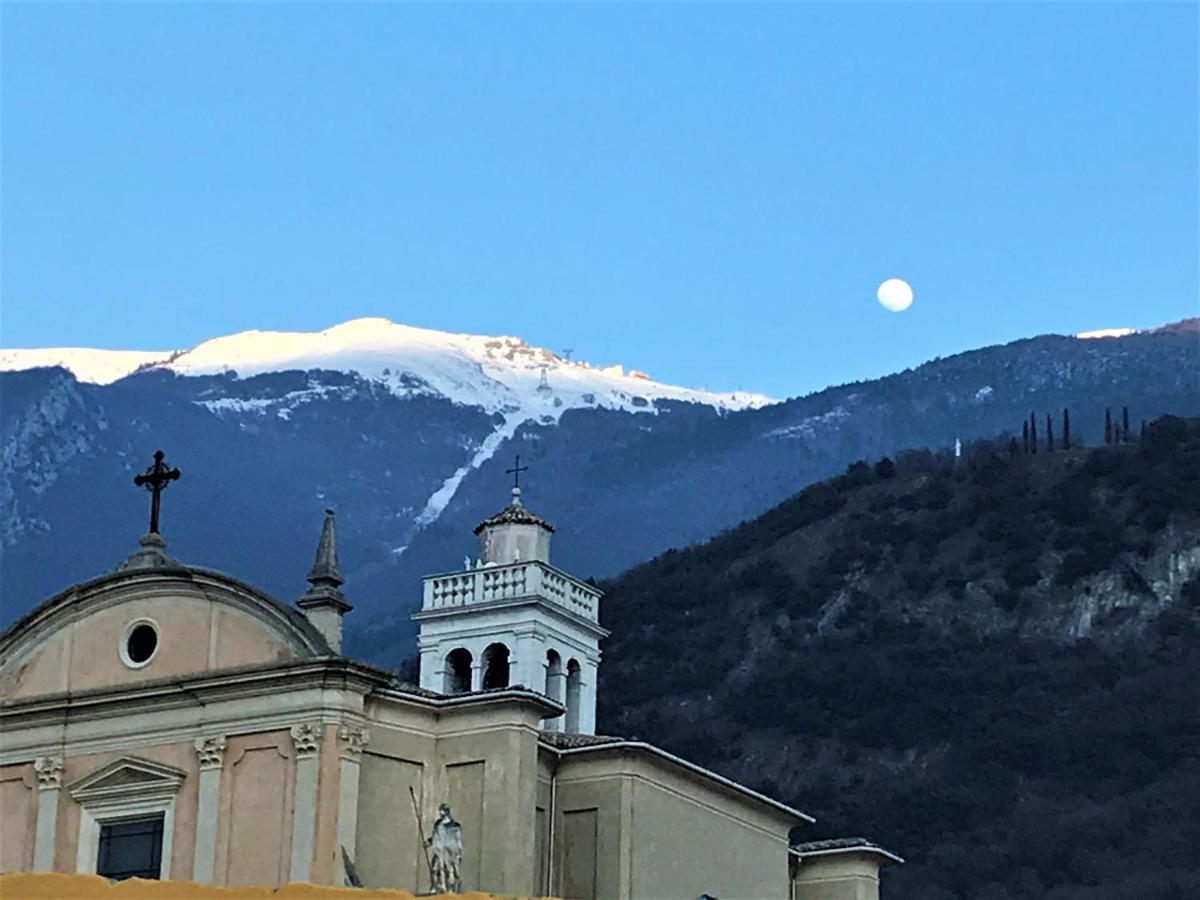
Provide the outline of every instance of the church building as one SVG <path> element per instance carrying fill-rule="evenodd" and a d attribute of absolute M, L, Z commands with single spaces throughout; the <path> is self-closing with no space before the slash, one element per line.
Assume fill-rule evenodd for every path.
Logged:
<path fill-rule="evenodd" d="M 393 673 L 341 654 L 343 618 L 353 609 L 342 593 L 333 511 L 326 511 L 307 591 L 289 605 L 232 576 L 172 560 L 158 528 L 160 493 L 178 475 L 157 453 L 154 466 L 137 480 L 152 492 L 151 525 L 134 552 L 111 571 L 52 596 L 0 634 L 0 871 L 51 871 L 273 887 L 291 881 L 428 891 L 432 888 L 428 838 L 445 805 L 461 828 L 461 850 L 454 861 L 463 890 L 571 898 L 809 898 L 813 900 L 875 900 L 881 867 L 899 858 L 862 838 L 789 845 L 789 831 L 812 821 L 806 814 L 645 742 L 596 734 L 597 679 L 606 631 L 599 623 L 600 591 L 551 565 L 552 526 L 525 508 L 516 487 L 509 505 L 478 525 L 479 553 L 459 570 L 425 577 L 419 623 L 420 684 L 402 683 Z"/>

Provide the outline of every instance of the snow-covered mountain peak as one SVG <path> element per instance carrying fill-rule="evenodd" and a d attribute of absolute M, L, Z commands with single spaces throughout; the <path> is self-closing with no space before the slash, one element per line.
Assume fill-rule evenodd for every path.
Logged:
<path fill-rule="evenodd" d="M 19 371 L 36 368 L 59 367 L 67 369 L 81 382 L 100 384 L 108 384 L 127 376 L 141 367 L 165 361 L 171 356 L 171 351 L 131 351 L 85 348 L 39 348 L 35 349 L 0 349 L 0 371 Z"/>
<path fill-rule="evenodd" d="M 166 369 L 185 376 L 235 373 L 241 378 L 277 371 L 324 369 L 359 373 L 362 377 L 384 383 L 401 396 L 423 392 L 503 414 L 508 420 L 556 420 L 566 409 L 594 407 L 653 412 L 657 400 L 673 400 L 699 403 L 726 410 L 762 407 L 774 401 L 764 395 L 742 392 L 718 393 L 667 385 L 618 365 L 601 368 L 579 361 L 565 359 L 548 350 L 531 346 L 519 337 L 457 334 L 399 324 L 382 317 L 353 319 L 318 332 L 248 331 L 207 340 L 184 352 L 128 352 L 79 349 L 0 351 L 0 369 L 17 369 L 43 365 L 63 365 L 81 380 L 106 384 L 143 367 Z"/>

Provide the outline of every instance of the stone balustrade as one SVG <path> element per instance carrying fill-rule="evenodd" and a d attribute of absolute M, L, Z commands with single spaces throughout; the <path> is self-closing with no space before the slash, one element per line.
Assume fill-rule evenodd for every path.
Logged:
<path fill-rule="evenodd" d="M 434 610 L 524 598 L 541 598 L 594 622 L 598 620 L 598 590 L 569 576 L 538 560 L 503 565 L 492 565 L 454 573 L 425 577 L 422 610 Z"/>

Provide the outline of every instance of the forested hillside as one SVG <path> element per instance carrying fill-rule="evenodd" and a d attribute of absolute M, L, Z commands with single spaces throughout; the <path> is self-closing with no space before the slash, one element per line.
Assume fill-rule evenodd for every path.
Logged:
<path fill-rule="evenodd" d="M 1008 439 L 968 446 L 961 459 L 922 451 L 853 466 L 841 477 L 814 484 L 769 512 L 698 547 L 669 552 L 605 585 L 603 620 L 612 631 L 601 673 L 601 729 L 649 739 L 789 801 L 819 819 L 797 839 L 864 833 L 911 860 L 888 875 L 891 898 L 1056 898 L 1062 900 L 1200 895 L 1200 571 L 1200 420 L 1166 417 L 1107 446 L 1048 450 L 1043 430 L 1036 455 Z"/>

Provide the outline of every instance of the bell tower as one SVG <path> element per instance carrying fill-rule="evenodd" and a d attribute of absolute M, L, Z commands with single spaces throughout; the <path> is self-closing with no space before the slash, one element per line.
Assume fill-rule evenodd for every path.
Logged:
<path fill-rule="evenodd" d="M 424 577 L 422 608 L 412 616 L 419 626 L 420 687 L 449 694 L 521 685 L 544 694 L 566 707 L 566 714 L 545 722 L 547 730 L 594 734 L 597 672 L 601 656 L 599 642 L 609 633 L 597 623 L 601 592 L 550 564 L 550 542 L 555 528 L 522 505 L 519 478 L 524 469 L 517 458 L 511 503 L 479 524 L 474 531 L 479 540 L 479 557 L 465 560 L 462 570 Z"/>

